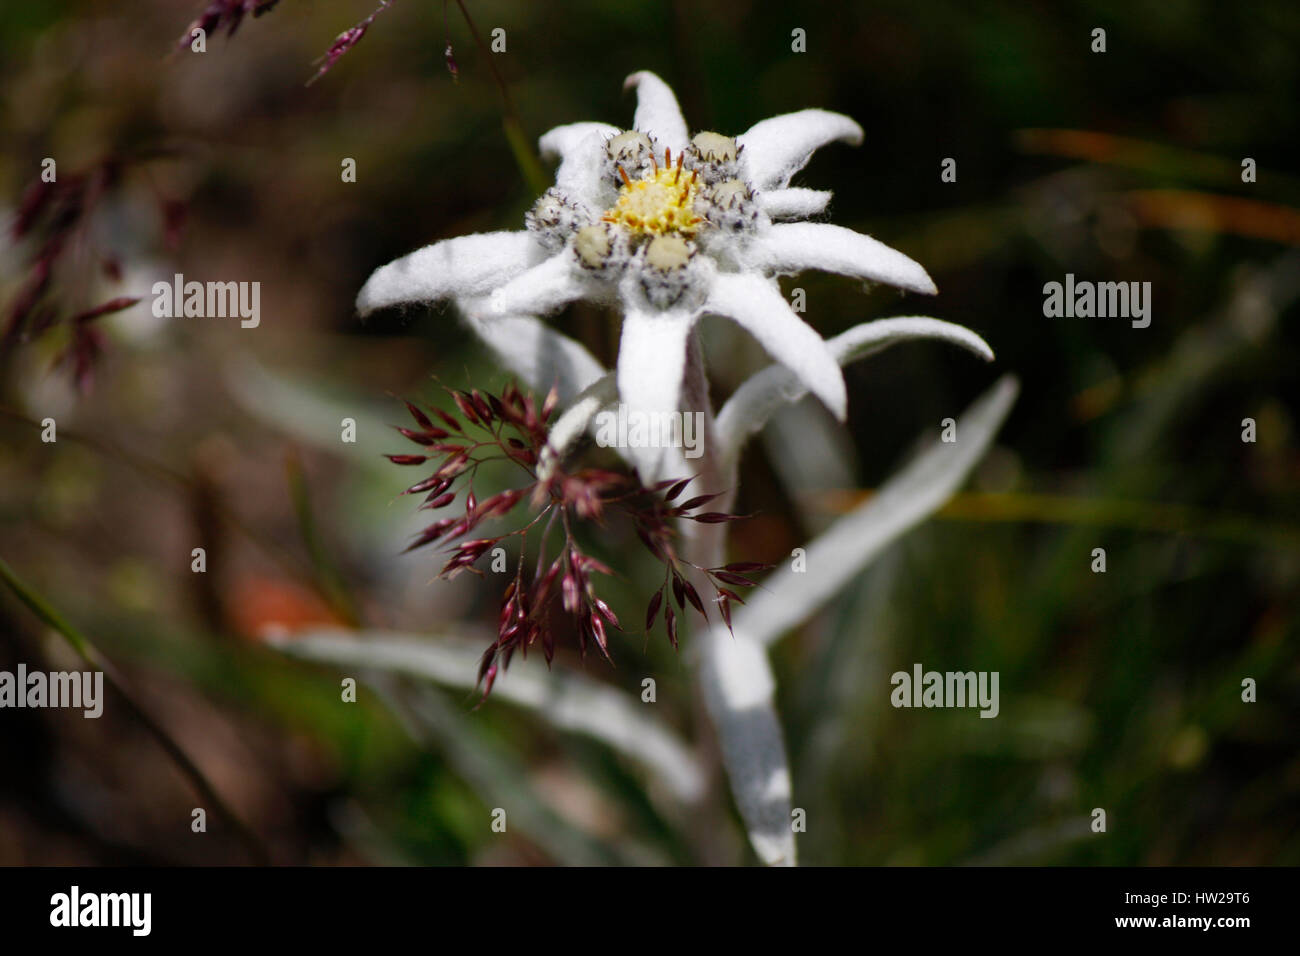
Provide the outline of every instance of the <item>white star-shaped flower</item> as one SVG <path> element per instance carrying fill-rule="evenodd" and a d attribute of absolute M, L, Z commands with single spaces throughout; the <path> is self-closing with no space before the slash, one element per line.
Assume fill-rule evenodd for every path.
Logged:
<path fill-rule="evenodd" d="M 683 374 L 693 326 L 706 313 L 730 318 L 746 330 L 841 420 L 846 414 L 846 387 L 835 351 L 785 301 L 774 277 L 814 268 L 928 294 L 937 291 L 924 269 L 905 255 L 865 235 L 827 223 L 800 221 L 824 211 L 831 193 L 788 186 L 792 175 L 805 165 L 815 149 L 833 141 L 862 142 L 862 128 L 846 116 L 813 108 L 766 119 L 734 139 L 711 131 L 690 136 L 672 90 L 654 73 L 638 72 L 626 80 L 639 96 L 631 131 L 592 121 L 556 127 L 540 139 L 542 155 L 560 159 L 555 182 L 527 214 L 525 230 L 479 234 L 438 242 L 376 270 L 356 300 L 360 313 L 411 301 L 457 300 L 477 331 L 498 349 L 505 334 L 528 336 L 550 347 L 560 346 L 565 360 L 580 367 L 577 388 L 591 384 L 593 359 L 572 340 L 544 337 L 529 317 L 549 313 L 582 298 L 616 306 L 624 317 L 616 372 L 617 395 L 632 414 L 681 411 Z M 653 449 L 634 457 L 646 481 L 659 477 L 663 461 Z"/>

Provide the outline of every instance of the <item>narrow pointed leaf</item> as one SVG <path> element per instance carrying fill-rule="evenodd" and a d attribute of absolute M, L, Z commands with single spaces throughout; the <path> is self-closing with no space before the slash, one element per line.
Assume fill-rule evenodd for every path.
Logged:
<path fill-rule="evenodd" d="M 1016 398 L 1018 387 L 1015 377 L 1005 376 L 975 402 L 957 422 L 958 441 L 949 443 L 938 440 L 882 486 L 868 501 L 836 522 L 829 530 L 806 546 L 806 573 L 796 573 L 786 566 L 764 580 L 763 587 L 736 617 L 736 628 L 758 643 L 769 644 L 808 618 L 871 561 L 883 548 L 931 515 L 957 490 L 986 451 Z"/>

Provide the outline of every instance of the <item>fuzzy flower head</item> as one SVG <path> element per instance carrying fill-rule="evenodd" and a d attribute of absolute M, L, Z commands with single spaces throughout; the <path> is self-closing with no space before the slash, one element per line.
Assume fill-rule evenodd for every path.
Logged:
<path fill-rule="evenodd" d="M 849 117 L 813 108 L 764 120 L 737 137 L 711 131 L 689 133 L 671 89 L 655 74 L 640 71 L 627 79 L 639 99 L 630 130 L 592 121 L 557 127 L 540 138 L 541 154 L 560 160 L 555 183 L 526 214 L 524 231 L 483 234 L 439 242 L 377 270 L 357 297 L 361 313 L 403 302 L 455 299 L 480 331 L 524 317 L 546 315 L 580 298 L 613 306 L 624 316 L 616 374 L 618 398 L 633 412 L 656 414 L 681 410 L 683 376 L 692 329 L 704 313 L 727 317 L 744 328 L 841 420 L 847 411 L 844 379 L 832 348 L 785 302 L 775 278 L 815 268 L 928 294 L 936 290 L 925 270 L 911 259 L 869 237 L 828 223 L 805 221 L 825 211 L 831 193 L 789 186 L 790 178 L 807 163 L 814 149 L 833 141 L 861 143 L 863 130 Z M 633 459 L 647 482 L 662 477 L 670 461 L 654 450 L 639 450 Z"/>

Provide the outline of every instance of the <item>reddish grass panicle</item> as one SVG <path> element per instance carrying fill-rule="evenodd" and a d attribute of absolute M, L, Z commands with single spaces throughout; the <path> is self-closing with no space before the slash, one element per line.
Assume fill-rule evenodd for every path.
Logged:
<path fill-rule="evenodd" d="M 541 405 L 511 383 L 497 396 L 480 392 L 447 390 L 458 414 L 405 402 L 416 428 L 397 426 L 397 431 L 420 448 L 420 452 L 386 456 L 403 467 L 433 465 L 434 470 L 403 493 L 425 495 L 421 510 L 446 508 L 460 498 L 464 511 L 436 520 L 417 533 L 406 551 L 440 543 L 448 555 L 439 575 L 449 579 L 465 571 L 483 575 L 476 565 L 508 539 L 518 538 L 519 556 L 514 573 L 502 594 L 496 639 L 483 655 L 479 676 L 486 698 L 500 670 L 508 665 L 514 653 L 539 644 L 549 666 L 556 649 L 555 618 L 567 618 L 583 655 L 592 643 L 609 660 L 608 628 L 623 630 L 617 616 L 597 591 L 595 575 L 613 575 L 613 570 L 581 548 L 574 530 L 584 522 L 604 527 L 611 511 L 630 521 L 646 549 L 664 566 L 664 579 L 647 606 L 646 631 L 652 630 L 662 608 L 668 638 L 674 647 L 678 645 L 677 615 L 665 594 L 669 589 L 680 611 L 689 605 L 707 620 L 706 606 L 689 574 L 694 569 L 711 586 L 723 620 L 730 626 L 732 602 L 744 603 L 735 589 L 755 586 L 745 575 L 769 567 L 753 561 L 703 569 L 680 557 L 675 520 L 715 523 L 736 520 L 737 515 L 699 510 L 721 493 L 702 494 L 674 504 L 694 478 L 676 478 L 645 487 L 636 474 L 593 467 L 552 470 L 544 480 L 538 473 L 558 395 L 553 389 Z M 480 500 L 473 489 L 478 468 L 488 461 L 513 461 L 528 478 L 523 484 Z M 523 525 L 497 535 L 469 537 L 488 518 L 504 518 L 522 503 L 532 512 Z M 528 560 L 528 536 L 540 526 L 534 563 Z M 557 551 L 550 548 L 550 539 L 557 528 L 561 538 Z"/>

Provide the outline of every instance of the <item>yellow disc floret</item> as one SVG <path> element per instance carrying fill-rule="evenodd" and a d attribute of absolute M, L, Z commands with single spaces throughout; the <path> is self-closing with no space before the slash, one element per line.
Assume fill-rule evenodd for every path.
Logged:
<path fill-rule="evenodd" d="M 631 180 L 619 166 L 624 182 L 614 206 L 603 214 L 603 220 L 621 226 L 635 236 L 653 236 L 673 234 L 692 237 L 704 219 L 693 210 L 698 187 L 696 172 L 683 170 L 681 155 L 673 165 L 670 151 L 666 150 L 662 166 L 655 160 L 652 169 L 636 180 Z"/>

